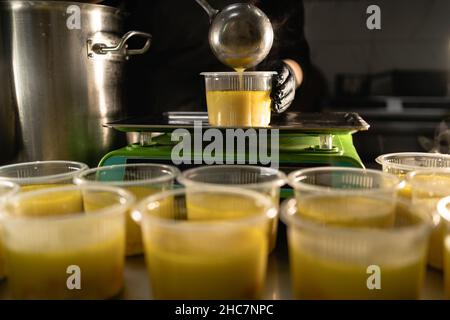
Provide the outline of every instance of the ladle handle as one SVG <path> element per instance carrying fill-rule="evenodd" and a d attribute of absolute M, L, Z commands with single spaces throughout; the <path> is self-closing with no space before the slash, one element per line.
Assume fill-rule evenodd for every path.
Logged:
<path fill-rule="evenodd" d="M 219 11 L 215 9 L 205 0 L 196 0 L 196 1 L 207 13 L 209 15 L 210 21 L 212 21 Z"/>

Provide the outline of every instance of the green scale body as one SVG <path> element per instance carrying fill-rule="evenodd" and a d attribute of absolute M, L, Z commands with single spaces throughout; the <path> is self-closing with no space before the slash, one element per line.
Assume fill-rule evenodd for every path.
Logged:
<path fill-rule="evenodd" d="M 353 139 L 352 132 L 326 133 L 314 134 L 292 133 L 287 133 L 281 132 L 279 136 L 279 167 L 283 172 L 288 173 L 298 169 L 308 167 L 331 166 L 365 168 L 353 144 Z M 172 141 L 170 131 L 156 136 L 145 131 L 141 135 L 141 143 L 132 144 L 120 149 L 108 153 L 100 162 L 99 166 L 105 166 L 138 163 L 159 163 L 173 165 L 172 158 L 172 153 L 174 146 L 178 144 L 178 141 Z M 176 166 L 182 171 L 196 166 L 205 165 L 211 163 L 202 151 L 198 152 L 192 146 L 190 154 L 184 157 L 192 160 Z M 282 197 L 285 198 L 292 194 L 292 190 L 287 188 L 282 190 Z M 241 158 L 247 159 L 245 164 L 254 165 L 261 165 L 258 163 L 249 163 L 248 159 L 255 159 L 247 154 L 245 156 L 241 155 Z M 222 165 L 230 155 L 222 154 L 218 158 L 216 154 L 214 159 L 223 158 Z M 324 141 L 328 141 L 329 145 L 323 145 Z M 205 141 L 203 147 L 209 143 Z M 237 159 L 237 153 L 233 156 Z"/>

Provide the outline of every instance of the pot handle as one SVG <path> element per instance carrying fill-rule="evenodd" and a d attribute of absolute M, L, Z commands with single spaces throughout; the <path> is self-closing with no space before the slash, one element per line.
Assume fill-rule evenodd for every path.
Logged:
<path fill-rule="evenodd" d="M 146 53 L 149 49 L 151 45 L 152 36 L 150 34 L 138 31 L 128 31 L 122 38 L 119 43 L 115 46 L 108 46 L 102 43 L 95 43 L 91 44 L 91 49 L 90 51 L 96 54 L 101 55 L 105 55 L 109 53 L 122 54 L 126 57 L 136 55 L 140 55 Z M 138 49 L 128 49 L 127 41 L 134 37 L 140 37 L 146 39 L 146 43 L 142 48 Z"/>

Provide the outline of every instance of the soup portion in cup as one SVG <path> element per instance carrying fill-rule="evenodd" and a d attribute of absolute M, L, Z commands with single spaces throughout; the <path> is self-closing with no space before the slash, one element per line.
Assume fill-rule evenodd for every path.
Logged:
<path fill-rule="evenodd" d="M 295 299 L 418 299 L 424 282 L 427 242 L 432 224 L 430 216 L 416 209 L 408 203 L 381 196 L 368 195 L 367 198 L 378 202 L 381 207 L 394 201 L 394 224 L 389 228 L 373 228 L 365 226 L 337 225 L 312 217 L 306 217 L 301 214 L 303 204 L 294 199 L 286 201 L 282 207 L 282 219 L 288 227 L 288 238 L 292 283 Z M 317 195 L 306 196 L 307 202 L 322 201 Z M 330 216 L 342 213 L 329 206 Z"/>
<path fill-rule="evenodd" d="M 87 165 L 79 162 L 65 161 L 43 161 L 41 162 L 36 162 L 22 163 L 0 167 L 0 181 L 9 181 L 17 184 L 21 187 L 20 191 L 25 192 L 37 190 L 45 188 L 58 187 L 66 185 L 73 184 L 74 177 L 81 172 L 88 169 Z"/>
<path fill-rule="evenodd" d="M 418 206 L 423 206 L 430 214 L 434 214 L 436 212 L 438 202 L 443 198 L 450 195 L 450 168 L 448 169 L 431 169 L 423 171 L 418 171 L 412 172 L 407 175 L 407 182 L 410 187 L 412 204 Z M 437 269 L 442 269 L 443 265 L 443 241 L 445 225 L 440 221 L 433 231 L 430 238 L 428 261 L 429 265 Z"/>
<path fill-rule="evenodd" d="M 278 170 L 270 168 L 240 165 L 218 165 L 214 166 L 206 166 L 188 170 L 183 172 L 178 178 L 179 182 L 189 188 L 202 188 L 206 189 L 212 186 L 237 187 L 243 188 L 259 192 L 270 197 L 275 207 L 278 208 L 280 200 L 280 189 L 286 182 L 286 178 L 285 174 Z M 269 237 L 269 249 L 270 253 L 275 248 L 277 236 L 278 222 L 278 214 L 271 218 L 268 231 Z"/>
<path fill-rule="evenodd" d="M 218 187 L 212 187 L 205 189 L 180 189 L 162 193 L 149 197 L 141 203 L 137 211 L 142 224 L 146 260 L 153 296 L 157 299 L 257 299 L 261 297 L 266 273 L 268 250 L 267 228 L 268 224 L 267 216 L 275 215 L 275 209 L 269 197 L 250 190 Z"/>
<path fill-rule="evenodd" d="M 159 164 L 132 164 L 128 165 L 119 165 L 104 167 L 88 170 L 79 174 L 74 180 L 77 185 L 108 185 L 123 188 L 133 194 L 136 198 L 139 201 L 153 194 L 167 190 L 172 189 L 173 183 L 179 172 L 177 168 L 170 166 Z M 127 256 L 137 255 L 143 253 L 141 227 L 131 217 L 131 209 L 126 216 L 126 252 Z M 90 208 L 95 204 L 87 203 Z"/>
<path fill-rule="evenodd" d="M 450 197 L 443 198 L 438 204 L 438 211 L 442 219 L 444 224 L 443 228 L 444 240 L 444 256 L 443 260 L 444 272 L 444 286 L 446 299 L 450 299 Z"/>
<path fill-rule="evenodd" d="M 213 73 L 201 73 L 205 78 L 206 95 L 209 120 L 210 126 L 225 127 L 265 127 L 270 124 L 271 116 L 271 103 L 272 77 L 277 73 L 273 72 L 217 72 Z"/>
<path fill-rule="evenodd" d="M 376 160 L 382 167 L 382 171 L 396 175 L 404 181 L 402 189 L 400 191 L 401 196 L 407 199 L 411 199 L 411 186 L 406 181 L 406 175 L 411 172 L 420 170 L 420 171 L 432 169 L 445 168 L 450 168 L 450 155 L 439 154 L 435 153 L 394 153 L 380 156 Z"/>
<path fill-rule="evenodd" d="M 294 189 L 296 198 L 300 206 L 299 214 L 307 218 L 319 220 L 325 223 L 344 226 L 356 226 L 378 228 L 388 228 L 393 226 L 395 216 L 394 203 L 396 199 L 400 181 L 397 177 L 380 171 L 348 168 L 326 167 L 300 170 L 292 173 L 288 176 L 289 183 Z M 373 196 L 382 196 L 390 200 L 383 203 L 374 200 Z"/>
<path fill-rule="evenodd" d="M 2 218 L 4 230 L 4 242 L 8 275 L 8 284 L 12 297 L 16 299 L 103 299 L 112 298 L 119 294 L 123 286 L 123 276 L 125 253 L 125 214 L 133 204 L 135 198 L 125 190 L 103 186 L 94 186 L 78 187 L 74 186 L 52 188 L 18 194 L 8 200 L 4 207 Z M 86 203 L 95 204 L 95 210 L 86 209 Z"/>
<path fill-rule="evenodd" d="M 6 201 L 8 199 L 14 195 L 19 191 L 19 186 L 11 182 L 4 181 L 0 181 L 0 215 L 1 217 L 1 213 L 2 207 Z M 0 280 L 4 279 L 6 275 L 5 265 L 5 261 L 3 245 L 2 239 L 3 237 L 3 233 L 2 229 L 1 220 L 0 221 Z"/>

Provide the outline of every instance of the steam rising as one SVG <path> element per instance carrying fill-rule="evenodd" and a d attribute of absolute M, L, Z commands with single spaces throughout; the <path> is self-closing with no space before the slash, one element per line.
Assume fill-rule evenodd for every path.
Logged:
<path fill-rule="evenodd" d="M 449 123 L 450 119 L 447 119 L 440 123 L 440 124 L 436 130 L 434 140 L 423 136 L 419 137 L 419 143 L 427 152 L 435 153 L 450 154 L 450 130 Z"/>

